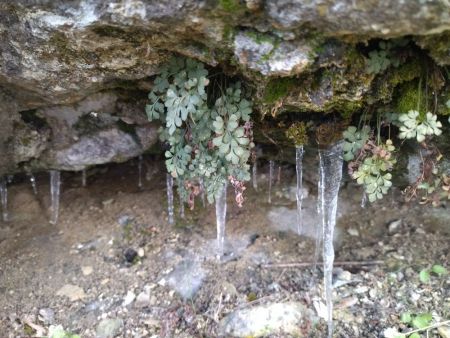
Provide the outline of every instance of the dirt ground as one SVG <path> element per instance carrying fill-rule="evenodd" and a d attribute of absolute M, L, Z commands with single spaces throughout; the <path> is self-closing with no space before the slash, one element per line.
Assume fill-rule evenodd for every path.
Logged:
<path fill-rule="evenodd" d="M 267 203 L 267 178 L 261 174 L 258 192 L 248 186 L 244 208 L 238 208 L 233 201 L 233 192 L 229 190 L 227 223 L 228 255 L 221 263 L 215 258 L 215 214 L 213 205 L 203 209 L 200 202 L 194 211 L 186 210 L 186 218 L 173 226 L 167 225 L 165 178 L 164 171 L 147 158 L 143 188 L 137 188 L 136 162 L 88 170 L 88 187 L 81 187 L 81 175 L 77 173 L 62 173 L 61 204 L 58 225 L 48 224 L 49 191 L 48 174 L 37 174 L 38 196 L 34 195 L 26 177 L 16 177 L 9 187 L 9 209 L 11 220 L 0 224 L 0 337 L 22 337 L 46 335 L 50 325 L 61 325 L 66 330 L 84 337 L 95 337 L 100 322 L 113 318 L 118 324 L 114 334 L 121 337 L 219 337 L 221 333 L 221 320 L 235 310 L 271 303 L 292 301 L 301 303 L 313 314 L 306 317 L 295 334 L 277 333 L 267 337 L 325 337 L 326 324 L 320 315 L 323 304 L 321 268 L 313 270 L 314 243 L 312 239 L 274 225 L 267 214 L 274 210 L 295 209 L 295 202 L 284 193 L 295 181 L 293 168 L 283 167 L 281 182 L 274 186 L 272 205 Z M 411 330 L 398 319 L 402 313 L 433 313 L 433 324 L 450 319 L 450 282 L 447 276 L 432 276 L 429 283 L 420 283 L 419 271 L 438 263 L 448 268 L 449 260 L 450 209 L 405 204 L 399 192 L 388 195 L 383 201 L 364 208 L 360 207 L 361 189 L 347 183 L 340 192 L 339 237 L 337 241 L 334 298 L 334 313 L 335 337 L 383 337 L 385 329 L 394 328 L 404 332 Z M 315 186 L 306 184 L 310 194 L 305 200 L 305 209 L 314 205 Z M 430 329 L 427 337 L 440 337 L 436 329 Z M 339 264 L 351 260 L 353 265 Z"/>

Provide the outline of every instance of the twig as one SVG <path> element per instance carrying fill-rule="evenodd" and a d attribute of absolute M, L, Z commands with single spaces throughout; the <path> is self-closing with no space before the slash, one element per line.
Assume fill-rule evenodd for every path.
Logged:
<path fill-rule="evenodd" d="M 425 327 L 413 330 L 405 333 L 402 333 L 400 334 L 405 336 L 405 337 L 417 332 L 419 332 L 427 330 L 427 331 L 431 329 L 440 327 L 446 325 L 450 325 L 450 320 L 446 320 L 448 321 L 441 322 Z"/>
<path fill-rule="evenodd" d="M 306 267 L 313 266 L 316 264 L 321 264 L 324 262 L 314 262 L 308 261 L 310 262 L 301 262 L 287 263 L 271 264 L 267 264 L 261 266 L 264 268 L 287 268 Z M 375 260 L 371 261 L 338 261 L 334 262 L 334 266 L 354 266 L 375 265 L 379 265 L 384 264 L 384 261 L 378 260 Z"/>

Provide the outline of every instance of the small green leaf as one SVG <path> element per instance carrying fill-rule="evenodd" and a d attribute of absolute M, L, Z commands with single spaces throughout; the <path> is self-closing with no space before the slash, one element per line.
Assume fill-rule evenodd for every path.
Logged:
<path fill-rule="evenodd" d="M 405 323 L 406 324 L 411 322 L 412 318 L 411 313 L 407 312 L 406 312 L 402 314 L 400 319 L 402 323 Z"/>
<path fill-rule="evenodd" d="M 419 333 L 416 332 L 412 334 L 408 337 L 411 338 L 421 338 Z"/>
<path fill-rule="evenodd" d="M 432 270 L 432 272 L 440 276 L 448 274 L 447 273 L 447 269 L 441 265 L 434 265 L 431 270 Z"/>
<path fill-rule="evenodd" d="M 419 274 L 419 278 L 422 283 L 428 283 L 430 280 L 430 274 L 428 270 L 429 269 L 422 269 Z"/>
<path fill-rule="evenodd" d="M 432 315 L 428 313 L 424 313 L 419 315 L 414 318 L 413 317 L 412 324 L 414 328 L 420 329 L 424 328 L 430 325 L 430 323 L 432 320 Z"/>

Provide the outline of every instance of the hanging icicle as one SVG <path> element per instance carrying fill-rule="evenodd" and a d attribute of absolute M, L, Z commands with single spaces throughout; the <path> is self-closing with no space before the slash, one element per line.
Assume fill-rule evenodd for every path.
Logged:
<path fill-rule="evenodd" d="M 31 184 L 34 195 L 37 195 L 38 194 L 36 180 L 34 175 L 32 175 L 34 174 L 30 172 L 26 175 L 29 177 L 30 183 Z"/>
<path fill-rule="evenodd" d="M 50 170 L 50 184 L 51 206 L 51 210 L 50 223 L 52 224 L 56 224 L 58 220 L 59 215 L 60 193 L 60 171 L 54 170 Z"/>
<path fill-rule="evenodd" d="M 199 181 L 200 187 L 200 194 L 202 202 L 203 207 L 205 208 L 206 206 L 206 196 L 205 192 L 204 179 L 202 178 L 201 177 Z"/>
<path fill-rule="evenodd" d="M 327 149 L 319 150 L 319 162 L 320 174 L 319 193 L 321 197 L 321 211 L 323 238 L 323 257 L 324 283 L 325 295 L 327 310 L 328 338 L 332 338 L 333 332 L 333 327 L 332 314 L 333 310 L 332 295 L 332 274 L 334 259 L 334 253 L 333 236 L 336 223 L 336 219 L 338 196 L 342 176 L 343 154 L 343 143 L 339 142 Z"/>
<path fill-rule="evenodd" d="M 297 213 L 297 231 L 298 235 L 301 235 L 303 226 L 302 208 L 303 194 L 303 179 L 302 181 L 303 173 L 303 158 L 304 152 L 303 145 L 298 145 L 300 146 L 296 146 L 296 191 Z"/>
<path fill-rule="evenodd" d="M 86 187 L 87 185 L 87 171 L 88 170 L 84 169 L 82 171 L 81 179 L 82 187 Z"/>
<path fill-rule="evenodd" d="M 367 195 L 365 191 L 364 190 L 363 195 L 361 201 L 361 208 L 366 208 L 367 202 Z"/>
<path fill-rule="evenodd" d="M 272 193 L 272 187 L 274 171 L 274 161 L 270 160 L 269 163 L 269 184 L 268 199 L 268 203 L 271 203 L 272 201 L 271 197 Z"/>
<path fill-rule="evenodd" d="M 258 182 L 257 165 L 257 161 L 255 160 L 252 167 L 252 184 L 255 191 L 259 190 L 258 189 Z"/>
<path fill-rule="evenodd" d="M 180 210 L 179 209 L 180 217 L 181 219 L 185 219 L 185 208 L 183 199 L 181 195 L 182 194 L 179 194 L 179 198 Z"/>
<path fill-rule="evenodd" d="M 217 242 L 218 253 L 219 260 L 223 256 L 224 252 L 225 232 L 226 221 L 227 203 L 227 186 L 229 182 L 225 181 L 224 185 L 218 192 L 215 197 L 216 218 L 217 230 Z"/>
<path fill-rule="evenodd" d="M 9 216 L 8 213 L 7 203 L 8 197 L 7 180 L 5 177 L 1 177 L 3 178 L 0 178 L 0 194 L 2 209 L 2 219 L 4 222 L 8 221 Z"/>
<path fill-rule="evenodd" d="M 143 157 L 141 154 L 138 158 L 138 188 L 141 189 L 143 185 L 142 180 L 142 173 Z"/>
<path fill-rule="evenodd" d="M 277 185 L 280 185 L 281 181 L 281 169 L 282 171 L 281 165 L 278 166 L 277 179 Z"/>
<path fill-rule="evenodd" d="M 174 223 L 174 205 L 173 186 L 173 177 L 169 174 L 167 174 L 166 177 L 167 196 L 168 210 L 168 223 L 171 225 L 175 224 Z"/>

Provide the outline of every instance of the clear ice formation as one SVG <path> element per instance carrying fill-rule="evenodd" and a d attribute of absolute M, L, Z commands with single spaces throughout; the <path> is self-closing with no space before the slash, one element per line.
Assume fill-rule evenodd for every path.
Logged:
<path fill-rule="evenodd" d="M 143 157 L 141 154 L 138 158 L 138 187 L 139 189 L 142 188 L 143 185 L 142 180 L 142 173 Z"/>
<path fill-rule="evenodd" d="M 205 208 L 206 206 L 206 198 L 204 182 L 203 178 L 200 178 L 199 182 L 200 186 L 200 193 L 203 207 Z"/>
<path fill-rule="evenodd" d="M 257 161 L 255 160 L 252 167 L 252 184 L 255 191 L 259 190 L 258 189 L 258 185 L 257 168 Z"/>
<path fill-rule="evenodd" d="M 180 212 L 179 210 L 180 214 L 180 218 L 183 219 L 185 218 L 185 208 L 183 199 L 180 193 L 179 196 Z"/>
<path fill-rule="evenodd" d="M 82 172 L 82 177 L 81 179 L 82 187 L 86 187 L 87 183 L 87 174 L 86 169 L 83 169 Z"/>
<path fill-rule="evenodd" d="M 217 232 L 217 247 L 218 251 L 217 254 L 220 260 L 224 253 L 225 231 L 226 222 L 227 202 L 227 183 L 226 181 L 218 192 L 215 197 L 215 201 Z"/>
<path fill-rule="evenodd" d="M 364 190 L 363 195 L 361 201 L 361 208 L 365 208 L 367 204 L 367 195 L 365 191 Z"/>
<path fill-rule="evenodd" d="M 272 187 L 274 171 L 274 161 L 270 160 L 269 163 L 269 184 L 268 199 L 268 203 L 271 203 L 272 201 L 271 196 L 272 198 Z"/>
<path fill-rule="evenodd" d="M 4 222 L 8 221 L 8 214 L 7 203 L 8 195 L 7 184 L 7 180 L 5 177 L 1 177 L 3 178 L 0 178 L 0 193 L 2 209 L 2 219 Z"/>
<path fill-rule="evenodd" d="M 51 204 L 51 208 L 50 223 L 52 224 L 56 224 L 58 220 L 59 213 L 60 195 L 60 171 L 54 170 L 50 170 L 50 186 Z"/>
<path fill-rule="evenodd" d="M 31 172 L 26 175 L 29 177 L 29 178 L 32 188 L 34 195 L 37 195 L 38 194 L 36 180 L 35 176 Z"/>
<path fill-rule="evenodd" d="M 174 206 L 173 185 L 173 178 L 170 174 L 166 174 L 166 180 L 167 194 L 168 214 L 168 223 L 171 225 L 175 224 L 174 223 Z"/>
<path fill-rule="evenodd" d="M 343 143 L 339 142 L 327 149 L 319 150 L 319 168 L 320 172 L 319 181 L 319 191 L 321 206 L 320 204 L 322 223 L 323 247 L 323 264 L 325 297 L 327 310 L 328 338 L 332 338 L 333 332 L 333 327 L 332 314 L 333 310 L 332 295 L 332 274 L 334 259 L 334 255 L 333 236 L 336 223 L 336 219 L 338 196 L 342 176 L 343 154 Z"/>
<path fill-rule="evenodd" d="M 303 156 L 304 152 L 303 145 L 296 147 L 296 191 L 297 213 L 297 232 L 300 236 L 302 232 L 303 221 L 302 212 L 303 190 Z"/>

